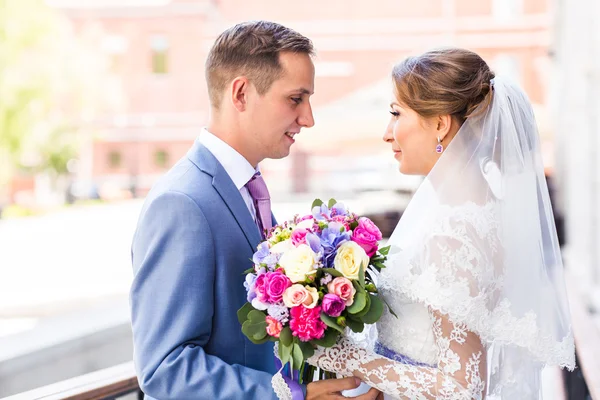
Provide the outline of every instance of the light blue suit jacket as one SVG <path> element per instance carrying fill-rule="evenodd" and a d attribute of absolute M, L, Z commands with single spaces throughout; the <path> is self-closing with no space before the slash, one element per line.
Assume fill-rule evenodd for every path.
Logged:
<path fill-rule="evenodd" d="M 188 153 L 150 191 L 142 210 L 132 245 L 132 257 L 134 276 L 130 297 L 134 347 L 134 359 L 139 383 L 147 398 L 164 400 L 189 399 L 247 399 L 268 400 L 277 398 L 271 387 L 271 378 L 275 371 L 272 343 L 255 345 L 242 334 L 236 312 L 246 301 L 243 271 L 252 266 L 251 257 L 262 237 L 240 193 L 220 163 L 206 148 L 196 141 Z"/>

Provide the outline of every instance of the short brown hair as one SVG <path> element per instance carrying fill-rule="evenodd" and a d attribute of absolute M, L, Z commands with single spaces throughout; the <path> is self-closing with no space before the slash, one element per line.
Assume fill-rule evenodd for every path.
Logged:
<path fill-rule="evenodd" d="M 222 100 L 223 92 L 231 80 L 237 76 L 244 75 L 254 84 L 260 94 L 266 93 L 274 81 L 280 77 L 283 69 L 279 61 L 279 53 L 284 52 L 303 53 L 313 56 L 314 52 L 312 42 L 306 37 L 293 30 L 276 23 L 265 21 L 254 21 L 237 24 L 225 31 L 217 38 L 208 55 L 205 67 L 205 71 L 209 95 L 212 106 L 217 108 Z"/>
<path fill-rule="evenodd" d="M 472 116 L 477 108 L 483 104 L 482 111 L 490 104 L 493 93 L 491 82 L 495 75 L 484 60 L 477 54 L 469 50 L 453 48 L 430 51 L 415 57 L 410 57 L 396 65 L 393 69 L 392 76 L 397 96 L 400 101 L 423 117 L 432 117 L 438 115 L 452 115 L 462 124 L 468 117 Z"/>

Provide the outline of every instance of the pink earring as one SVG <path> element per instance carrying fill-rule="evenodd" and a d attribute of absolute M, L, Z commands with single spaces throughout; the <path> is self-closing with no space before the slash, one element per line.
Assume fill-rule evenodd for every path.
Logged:
<path fill-rule="evenodd" d="M 436 153 L 441 154 L 443 152 L 444 148 L 442 144 L 441 145 L 441 140 L 439 136 L 437 137 L 438 143 L 435 150 L 436 150 Z"/>

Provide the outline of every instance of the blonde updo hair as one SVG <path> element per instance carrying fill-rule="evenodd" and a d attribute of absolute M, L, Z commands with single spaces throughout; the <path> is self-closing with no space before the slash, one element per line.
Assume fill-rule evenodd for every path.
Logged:
<path fill-rule="evenodd" d="M 484 105 L 477 113 L 483 112 L 492 101 L 493 91 L 491 81 L 495 76 L 485 61 L 477 54 L 469 50 L 454 48 L 429 51 L 419 56 L 408 58 L 393 67 L 392 76 L 398 100 L 425 118 L 441 115 L 451 115 L 461 124 L 468 118 L 475 115 L 475 111 L 480 105 Z"/>

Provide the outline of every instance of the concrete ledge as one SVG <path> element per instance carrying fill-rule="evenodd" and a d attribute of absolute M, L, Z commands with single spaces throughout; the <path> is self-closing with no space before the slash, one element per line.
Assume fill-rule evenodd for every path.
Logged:
<path fill-rule="evenodd" d="M 116 365 L 132 360 L 133 350 L 131 328 L 126 301 L 120 300 L 61 316 L 43 320 L 32 330 L 0 339 L 0 397 L 12 395 Z"/>

